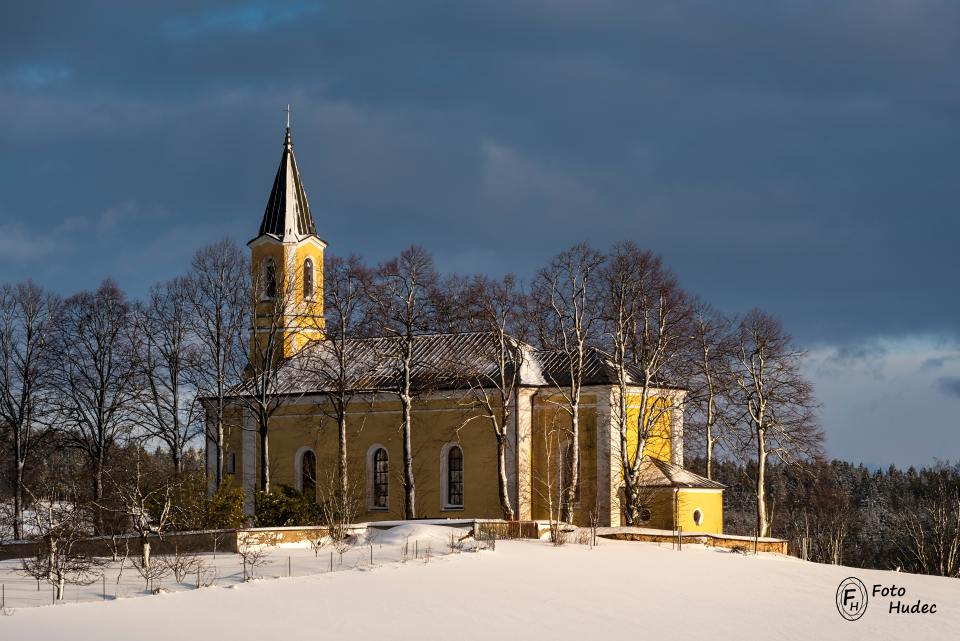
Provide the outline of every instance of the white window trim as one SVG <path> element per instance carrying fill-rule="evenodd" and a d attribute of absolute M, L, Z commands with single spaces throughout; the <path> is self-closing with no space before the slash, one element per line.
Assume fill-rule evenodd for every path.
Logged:
<path fill-rule="evenodd" d="M 302 493 L 303 491 L 303 472 L 302 467 L 303 457 L 308 451 L 314 454 L 314 456 L 316 461 L 316 454 L 310 446 L 303 446 L 296 451 L 294 458 L 294 485 L 297 490 Z"/>
<path fill-rule="evenodd" d="M 464 467 L 463 477 L 464 497 L 466 493 L 465 474 L 465 457 L 462 445 L 460 443 L 450 442 L 443 445 L 441 449 L 441 459 L 440 463 L 441 473 L 441 511 L 463 511 L 464 507 L 462 503 L 458 505 L 448 503 L 448 498 L 449 461 L 448 456 L 451 449 L 454 447 L 460 448 Z"/>
<path fill-rule="evenodd" d="M 367 489 L 366 493 L 368 510 L 374 512 L 385 512 L 389 511 L 390 499 L 389 464 L 391 459 L 389 449 L 385 446 L 379 443 L 374 443 L 369 447 L 366 455 L 367 467 Z M 387 497 L 387 507 L 376 506 L 374 503 L 375 499 L 374 487 L 375 467 L 374 458 L 375 454 L 379 449 L 383 449 L 387 452 L 388 470 Z"/>

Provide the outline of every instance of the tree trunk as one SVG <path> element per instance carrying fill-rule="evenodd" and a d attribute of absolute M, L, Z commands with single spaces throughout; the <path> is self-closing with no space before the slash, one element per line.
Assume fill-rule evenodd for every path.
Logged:
<path fill-rule="evenodd" d="M 224 475 L 224 443 L 225 437 L 221 412 L 217 418 L 216 435 L 216 467 L 215 474 L 216 488 L 220 488 L 223 483 Z"/>
<path fill-rule="evenodd" d="M 265 492 L 270 492 L 270 475 L 269 452 L 269 437 L 266 417 L 261 417 L 261 425 L 259 429 L 260 443 L 260 491 Z"/>
<path fill-rule="evenodd" d="M 104 495 L 103 484 L 103 478 L 105 466 L 105 458 L 102 451 L 94 458 L 94 467 L 92 480 L 93 484 L 94 503 L 93 507 L 94 515 L 94 534 L 98 535 L 102 534 L 104 530 L 103 517 L 102 500 Z"/>
<path fill-rule="evenodd" d="M 501 509 L 504 519 L 509 521 L 514 520 L 515 514 L 511 504 L 508 487 L 508 483 L 506 471 L 506 454 L 507 438 L 505 434 L 499 433 L 497 435 L 498 477 L 499 482 L 498 484 L 499 496 Z"/>
<path fill-rule="evenodd" d="M 141 539 L 141 563 L 144 570 L 149 570 L 151 561 L 151 544 L 148 537 L 142 534 Z"/>
<path fill-rule="evenodd" d="M 576 491 L 579 481 L 579 404 L 575 400 L 571 405 L 571 437 L 569 462 L 570 472 L 564 490 L 564 494 L 561 509 L 561 520 L 572 524 L 574 507 L 576 500 Z"/>
<path fill-rule="evenodd" d="M 757 530 L 758 536 L 764 537 L 769 536 L 769 526 L 766 502 L 765 483 L 765 471 L 768 454 L 766 448 L 765 433 L 765 429 L 757 429 L 757 435 L 758 457 L 758 467 L 756 488 L 757 510 Z"/>
<path fill-rule="evenodd" d="M 714 412 L 713 405 L 714 401 L 712 397 L 712 390 L 707 403 L 706 428 L 706 476 L 709 480 L 713 480 L 712 470 L 713 464 L 713 453 L 714 447 L 712 426 L 713 422 L 713 416 Z"/>
<path fill-rule="evenodd" d="M 14 540 L 22 540 L 23 536 L 23 481 L 24 463 L 19 456 L 15 459 L 13 472 L 14 480 L 14 499 L 13 530 Z"/>
<path fill-rule="evenodd" d="M 339 414 L 338 419 L 338 467 L 337 471 L 339 483 L 340 500 L 341 510 L 346 508 L 349 489 L 347 470 L 347 428 L 346 405 L 342 404 L 342 409 Z"/>
<path fill-rule="evenodd" d="M 56 601 L 62 601 L 64 597 L 65 584 L 65 580 L 62 575 L 57 578 L 56 585 Z"/>
<path fill-rule="evenodd" d="M 402 409 L 402 425 L 404 482 L 405 498 L 404 507 L 404 519 L 416 519 L 415 483 L 412 456 L 412 447 L 411 422 L 412 418 L 411 407 L 411 399 L 408 393 L 403 393 L 401 397 Z"/>

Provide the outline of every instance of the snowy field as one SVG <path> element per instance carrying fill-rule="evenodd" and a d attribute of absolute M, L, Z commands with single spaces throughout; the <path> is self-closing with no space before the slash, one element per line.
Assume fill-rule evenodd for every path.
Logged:
<path fill-rule="evenodd" d="M 407 526 L 368 543 L 348 553 L 338 569 L 300 577 L 297 569 L 314 557 L 311 550 L 278 549 L 270 556 L 283 562 L 263 574 L 285 577 L 288 555 L 294 568 L 294 577 L 243 582 L 238 558 L 226 555 L 236 576 L 223 586 L 131 598 L 136 590 L 105 602 L 69 603 L 54 606 L 20 608 L 0 619 L 0 639 L 152 640 L 228 638 L 232 640 L 292 638 L 327 639 L 586 639 L 624 637 L 691 639 L 953 639 L 960 628 L 960 580 L 813 564 L 774 555 L 746 555 L 688 544 L 680 553 L 665 545 L 603 540 L 597 549 L 571 543 L 559 548 L 537 541 L 497 541 L 496 551 L 437 555 L 436 550 L 449 547 L 449 530 L 423 526 Z M 938 604 L 936 614 L 888 614 L 890 598 L 873 597 L 860 621 L 845 621 L 838 613 L 834 600 L 839 583 L 848 576 L 858 576 L 871 590 L 873 584 L 906 588 L 902 601 Z M 409 536 L 420 541 L 418 558 L 400 562 L 398 544 Z M 370 545 L 382 546 L 383 560 L 369 565 Z M 421 557 L 428 544 L 432 552 L 428 561 Z M 393 548 L 396 560 L 386 555 Z"/>

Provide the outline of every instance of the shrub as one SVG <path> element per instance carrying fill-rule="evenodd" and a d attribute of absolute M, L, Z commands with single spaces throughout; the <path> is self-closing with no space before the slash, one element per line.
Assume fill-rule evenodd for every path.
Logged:
<path fill-rule="evenodd" d="M 281 485 L 279 491 L 263 492 L 258 492 L 256 496 L 255 527 L 307 526 L 319 524 L 322 519 L 321 509 L 311 497 L 306 496 L 290 486 Z"/>

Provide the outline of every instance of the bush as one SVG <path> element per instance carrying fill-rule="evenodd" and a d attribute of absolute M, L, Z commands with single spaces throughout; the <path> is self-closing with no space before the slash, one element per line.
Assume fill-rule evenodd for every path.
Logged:
<path fill-rule="evenodd" d="M 218 489 L 216 493 L 207 500 L 206 510 L 205 527 L 209 529 L 234 529 L 243 527 L 245 518 L 244 513 L 244 498 L 243 489 L 223 483 Z"/>
<path fill-rule="evenodd" d="M 287 485 L 281 485 L 279 490 L 266 493 L 258 492 L 256 496 L 255 526 L 262 527 L 305 526 L 321 524 L 322 518 L 321 509 L 312 498 Z"/>

